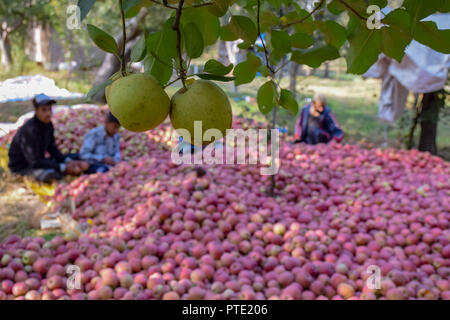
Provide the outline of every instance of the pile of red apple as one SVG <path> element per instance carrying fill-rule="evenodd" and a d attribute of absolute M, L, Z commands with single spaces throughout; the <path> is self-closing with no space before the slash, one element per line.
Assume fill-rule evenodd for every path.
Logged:
<path fill-rule="evenodd" d="M 282 144 L 280 152 L 281 168 L 275 179 L 275 197 L 267 196 L 272 178 L 260 175 L 260 165 L 204 165 L 205 175 L 198 175 L 193 165 L 174 165 L 169 153 L 159 142 L 166 142 L 161 134 L 149 134 L 146 144 L 149 154 L 120 163 L 107 173 L 84 176 L 58 188 L 54 200 L 58 207 L 71 195 L 77 207 L 73 217 L 83 226 L 90 226 L 86 234 L 69 233 L 51 239 L 10 237 L 0 244 L 0 299 L 450 299 L 450 164 L 439 158 L 415 151 L 366 149 L 353 145 L 334 144 L 315 146 Z M 76 265 L 81 269 L 80 289 L 67 289 L 68 265 Z M 368 284 L 373 266 L 380 271 L 381 281 L 379 288 L 372 289 Z"/>
<path fill-rule="evenodd" d="M 55 135 L 56 143 L 62 153 L 67 154 L 79 152 L 81 148 L 85 134 L 90 130 L 104 123 L 106 114 L 109 110 L 106 105 L 98 107 L 94 105 L 84 105 L 74 109 L 65 109 L 55 113 L 52 120 L 55 130 Z M 121 151 L 121 159 L 126 161 L 135 158 L 145 156 L 151 152 L 151 148 L 155 147 L 155 142 L 160 143 L 157 147 L 167 149 L 176 141 L 173 128 L 168 121 L 155 129 L 142 133 L 137 133 L 122 129 L 120 132 L 121 143 L 120 147 Z M 245 129 L 265 126 L 261 123 L 257 123 L 251 120 L 244 118 L 235 117 L 232 126 Z M 0 146 L 8 146 L 17 130 L 13 130 L 6 135 L 0 138 Z"/>

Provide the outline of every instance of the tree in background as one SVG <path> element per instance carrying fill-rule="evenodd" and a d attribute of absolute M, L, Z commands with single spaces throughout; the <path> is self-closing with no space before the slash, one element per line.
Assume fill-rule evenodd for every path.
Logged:
<path fill-rule="evenodd" d="M 13 58 L 11 53 L 12 47 L 11 40 L 11 36 L 21 30 L 23 30 L 32 19 L 44 19 L 48 17 L 46 9 L 51 0 L 25 0 L 21 1 L 9 0 L 2 0 L 0 3 L 0 44 L 1 64 L 5 70 L 9 70 L 13 64 Z"/>

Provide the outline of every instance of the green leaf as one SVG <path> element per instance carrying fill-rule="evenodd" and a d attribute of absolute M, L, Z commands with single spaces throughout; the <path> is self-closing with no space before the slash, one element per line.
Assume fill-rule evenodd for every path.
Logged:
<path fill-rule="evenodd" d="M 368 15 L 367 10 L 368 6 L 366 0 L 347 0 L 345 1 L 353 10 L 348 9 L 344 4 L 343 7 L 347 12 L 350 16 L 358 17 L 357 16 L 353 11 L 356 11 L 360 16 L 367 17 Z M 358 19 L 360 19 L 359 16 Z"/>
<path fill-rule="evenodd" d="M 269 59 L 270 64 L 273 65 L 278 65 L 279 62 L 284 58 L 286 54 L 285 53 L 275 49 L 271 52 Z"/>
<path fill-rule="evenodd" d="M 125 18 L 132 18 L 136 16 L 139 12 L 141 10 L 141 6 L 138 5 L 138 6 L 133 7 L 126 11 L 125 14 Z"/>
<path fill-rule="evenodd" d="M 446 54 L 450 54 L 450 29 L 440 30 L 437 27 L 436 23 L 432 21 L 425 21 L 417 23 L 414 34 L 414 39 L 419 42 L 439 52 Z"/>
<path fill-rule="evenodd" d="M 206 47 L 215 44 L 220 34 L 220 22 L 218 17 L 208 11 L 207 7 L 202 7 L 198 8 L 188 8 L 184 9 L 181 18 L 181 22 L 184 26 L 192 22 L 195 23 L 202 35 L 203 39 L 203 43 L 204 47 Z"/>
<path fill-rule="evenodd" d="M 351 16 L 350 17 L 347 26 L 347 38 L 348 38 L 354 34 L 355 30 L 357 30 L 361 23 L 359 18 L 353 15 Z"/>
<path fill-rule="evenodd" d="M 411 27 L 411 19 L 409 13 L 405 10 L 400 8 L 392 11 L 388 14 L 386 15 L 384 19 L 382 19 L 382 23 L 392 26 L 396 26 L 409 31 Z"/>
<path fill-rule="evenodd" d="M 147 51 L 147 52 L 152 53 L 152 54 L 157 56 L 161 46 L 162 46 L 162 31 L 160 31 L 148 35 L 146 39 Z"/>
<path fill-rule="evenodd" d="M 220 28 L 220 39 L 223 41 L 234 41 L 238 39 L 238 37 L 233 31 L 230 24 L 228 24 Z"/>
<path fill-rule="evenodd" d="M 247 60 L 244 61 L 238 64 L 234 69 L 233 75 L 236 77 L 235 82 L 236 86 L 247 83 L 251 82 L 255 77 L 259 67 L 262 63 L 260 59 L 251 52 L 247 52 Z"/>
<path fill-rule="evenodd" d="M 370 0 L 370 5 L 376 5 L 382 9 L 383 8 L 387 6 L 388 4 L 388 0 Z"/>
<path fill-rule="evenodd" d="M 252 45 L 251 43 L 247 41 L 244 41 L 240 43 L 236 46 L 240 49 L 245 50 L 251 47 Z"/>
<path fill-rule="evenodd" d="M 80 19 L 82 22 L 87 15 L 93 6 L 96 1 L 97 0 L 79 0 L 77 4 L 80 9 Z"/>
<path fill-rule="evenodd" d="M 142 1 L 143 0 L 123 0 L 123 2 L 122 6 L 125 13 L 130 9 L 139 5 Z"/>
<path fill-rule="evenodd" d="M 270 74 L 268 69 L 266 65 L 262 65 L 258 68 L 257 72 L 262 73 L 260 74 L 264 77 L 268 77 L 269 75 Z"/>
<path fill-rule="evenodd" d="M 142 35 L 138 40 L 133 47 L 131 51 L 131 61 L 133 62 L 137 62 L 143 60 L 145 56 L 146 52 L 146 40 L 144 35 Z"/>
<path fill-rule="evenodd" d="M 350 47 L 346 58 L 347 60 L 347 73 L 362 74 L 368 70 L 378 59 L 379 54 L 381 53 L 382 46 L 381 31 L 378 29 L 368 30 L 364 24 L 360 24 L 353 34 L 350 36 L 349 41 Z"/>
<path fill-rule="evenodd" d="M 94 96 L 99 92 L 105 89 L 108 85 L 112 84 L 113 81 L 110 79 L 109 79 L 104 82 L 95 86 L 88 92 L 87 97 L 89 99 L 90 99 Z"/>
<path fill-rule="evenodd" d="M 291 51 L 290 38 L 287 32 L 283 31 L 272 30 L 271 35 L 271 41 L 272 47 L 280 52 L 280 54 L 286 54 Z"/>
<path fill-rule="evenodd" d="M 447 13 L 450 12 L 450 1 L 446 1 L 442 7 L 440 7 L 439 12 L 443 13 Z"/>
<path fill-rule="evenodd" d="M 339 49 L 345 42 L 347 38 L 346 29 L 335 21 L 327 20 L 329 21 L 321 21 L 317 22 L 319 29 L 323 34 L 326 42 L 331 45 Z"/>
<path fill-rule="evenodd" d="M 212 80 L 224 82 L 227 82 L 235 80 L 235 77 L 230 77 L 215 75 L 216 74 L 200 73 L 202 74 L 197 74 L 198 77 L 205 80 Z"/>
<path fill-rule="evenodd" d="M 87 24 L 87 28 L 88 34 L 89 36 L 98 47 L 104 51 L 107 52 L 115 54 L 118 53 L 118 46 L 114 38 L 104 31 L 90 24 Z"/>
<path fill-rule="evenodd" d="M 381 28 L 382 40 L 382 49 L 385 54 L 401 63 L 403 56 L 404 56 L 407 45 L 411 42 L 412 38 L 408 33 L 408 32 L 401 29 L 395 26 Z"/>
<path fill-rule="evenodd" d="M 218 17 L 221 17 L 226 14 L 227 11 L 229 7 L 230 6 L 234 3 L 233 2 L 232 0 L 215 0 L 212 5 L 207 6 L 208 11 L 212 14 Z"/>
<path fill-rule="evenodd" d="M 257 35 L 257 29 L 255 23 L 249 18 L 245 16 L 239 16 L 237 15 L 232 17 L 230 21 L 230 26 L 232 31 L 237 37 L 250 42 L 253 43 L 256 41 Z"/>
<path fill-rule="evenodd" d="M 271 11 L 267 10 L 265 10 L 260 12 L 260 23 L 261 33 L 263 33 L 267 30 L 269 30 L 272 26 L 280 24 L 280 18 Z"/>
<path fill-rule="evenodd" d="M 192 58 L 196 58 L 200 57 L 203 52 L 204 47 L 202 34 L 195 23 L 191 22 L 186 25 L 186 26 L 182 28 L 185 46 L 187 55 Z"/>
<path fill-rule="evenodd" d="M 298 112 L 299 107 L 297 102 L 294 96 L 291 91 L 282 88 L 280 96 L 280 100 L 279 102 L 282 107 L 288 110 L 294 114 L 295 116 Z"/>
<path fill-rule="evenodd" d="M 176 40 L 176 34 L 172 34 L 169 29 L 162 30 L 164 31 L 157 32 L 149 35 L 146 40 L 147 52 L 150 53 L 158 59 L 168 65 L 172 65 L 172 59 L 177 56 Z"/>
<path fill-rule="evenodd" d="M 316 30 L 316 26 L 312 18 L 313 17 L 309 17 L 301 23 L 294 24 L 293 27 L 296 31 L 304 33 L 311 34 Z M 301 19 L 303 19 L 309 15 L 309 12 L 303 9 L 297 9 L 296 11 L 292 11 L 285 15 L 288 24 L 290 23 L 294 23 L 300 20 Z"/>
<path fill-rule="evenodd" d="M 275 83 L 271 80 L 270 80 L 265 83 L 258 89 L 257 96 L 258 107 L 261 112 L 261 113 L 266 114 L 270 112 L 276 105 L 278 100 L 276 87 Z"/>
<path fill-rule="evenodd" d="M 296 32 L 290 36 L 291 44 L 292 47 L 297 48 L 304 49 L 308 48 L 314 44 L 314 38 L 309 35 L 304 33 L 298 32 Z"/>
<path fill-rule="evenodd" d="M 218 61 L 213 59 L 210 59 L 205 63 L 204 68 L 204 72 L 216 75 L 223 76 L 229 73 L 233 68 L 233 64 L 229 64 L 227 67 Z"/>
<path fill-rule="evenodd" d="M 335 15 L 338 15 L 342 13 L 345 9 L 344 5 L 343 5 L 337 0 L 333 0 L 328 4 L 327 8 L 329 12 Z"/>
<path fill-rule="evenodd" d="M 303 52 L 299 51 L 294 51 L 291 56 L 291 60 L 299 64 L 305 64 L 313 68 L 318 68 L 323 62 L 336 59 L 340 57 L 339 51 L 333 46 L 328 45 L 321 47 L 307 50 Z"/>
<path fill-rule="evenodd" d="M 417 23 L 424 18 L 438 11 L 444 5 L 447 0 L 405 0 L 403 4 L 410 16 L 413 24 Z"/>
<path fill-rule="evenodd" d="M 272 7 L 276 9 L 280 9 L 280 8 L 282 4 L 282 0 L 267 0 L 267 1 Z"/>
<path fill-rule="evenodd" d="M 158 58 L 159 60 L 164 62 L 169 65 L 172 65 L 172 59 L 176 58 L 178 57 L 177 44 L 177 36 L 176 32 L 172 29 L 172 25 L 174 18 L 170 18 L 170 19 L 166 21 L 163 27 L 162 31 L 151 34 L 147 37 L 146 41 L 147 47 L 147 51 Z"/>
<path fill-rule="evenodd" d="M 167 65 L 151 55 L 147 55 L 145 59 L 144 60 L 144 72 L 153 76 L 157 79 L 160 85 L 163 86 L 169 81 L 171 77 L 173 72 L 173 68 Z"/>

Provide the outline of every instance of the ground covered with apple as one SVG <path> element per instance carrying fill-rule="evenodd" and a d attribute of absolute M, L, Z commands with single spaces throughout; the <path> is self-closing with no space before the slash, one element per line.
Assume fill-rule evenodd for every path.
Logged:
<path fill-rule="evenodd" d="M 199 175 L 192 165 L 174 165 L 169 154 L 173 144 L 171 127 L 164 124 L 143 134 L 122 132 L 122 155 L 128 161 L 117 164 L 109 173 L 83 176 L 57 188 L 53 201 L 57 209 L 69 196 L 74 199 L 76 207 L 73 217 L 82 225 L 90 226 L 88 232 L 80 235 L 70 233 L 52 238 L 10 236 L 0 244 L 0 299 L 450 299 L 450 163 L 421 152 L 387 149 L 366 149 L 356 145 L 331 144 L 318 146 L 292 145 L 284 141 L 280 148 L 281 169 L 276 177 L 275 197 L 268 196 L 267 191 L 271 184 L 270 177 L 260 175 L 260 165 L 203 165 L 206 175 Z M 76 152 L 81 145 L 83 134 L 103 121 L 105 108 L 57 113 L 54 120 L 58 145 L 65 152 Z M 67 289 L 68 274 L 66 268 L 75 264 L 81 271 L 79 289 Z M 373 290 L 367 284 L 370 266 L 378 267 L 381 274 L 381 287 Z M 253 127 L 259 125 L 241 118 L 234 118 L 234 127 Z"/>

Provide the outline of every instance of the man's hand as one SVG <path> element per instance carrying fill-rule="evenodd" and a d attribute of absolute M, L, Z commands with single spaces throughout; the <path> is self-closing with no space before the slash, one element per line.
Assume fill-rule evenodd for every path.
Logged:
<path fill-rule="evenodd" d="M 108 165 L 112 165 L 111 166 L 115 164 L 114 159 L 110 157 L 107 157 L 103 159 L 103 162 Z"/>
<path fill-rule="evenodd" d="M 89 167 L 89 163 L 88 163 L 85 161 L 77 161 L 79 167 L 81 171 L 82 172 L 83 172 L 87 171 Z"/>
<path fill-rule="evenodd" d="M 81 172 L 81 170 L 77 162 L 75 161 L 70 161 L 66 163 L 66 173 L 70 175 L 79 175 Z"/>

